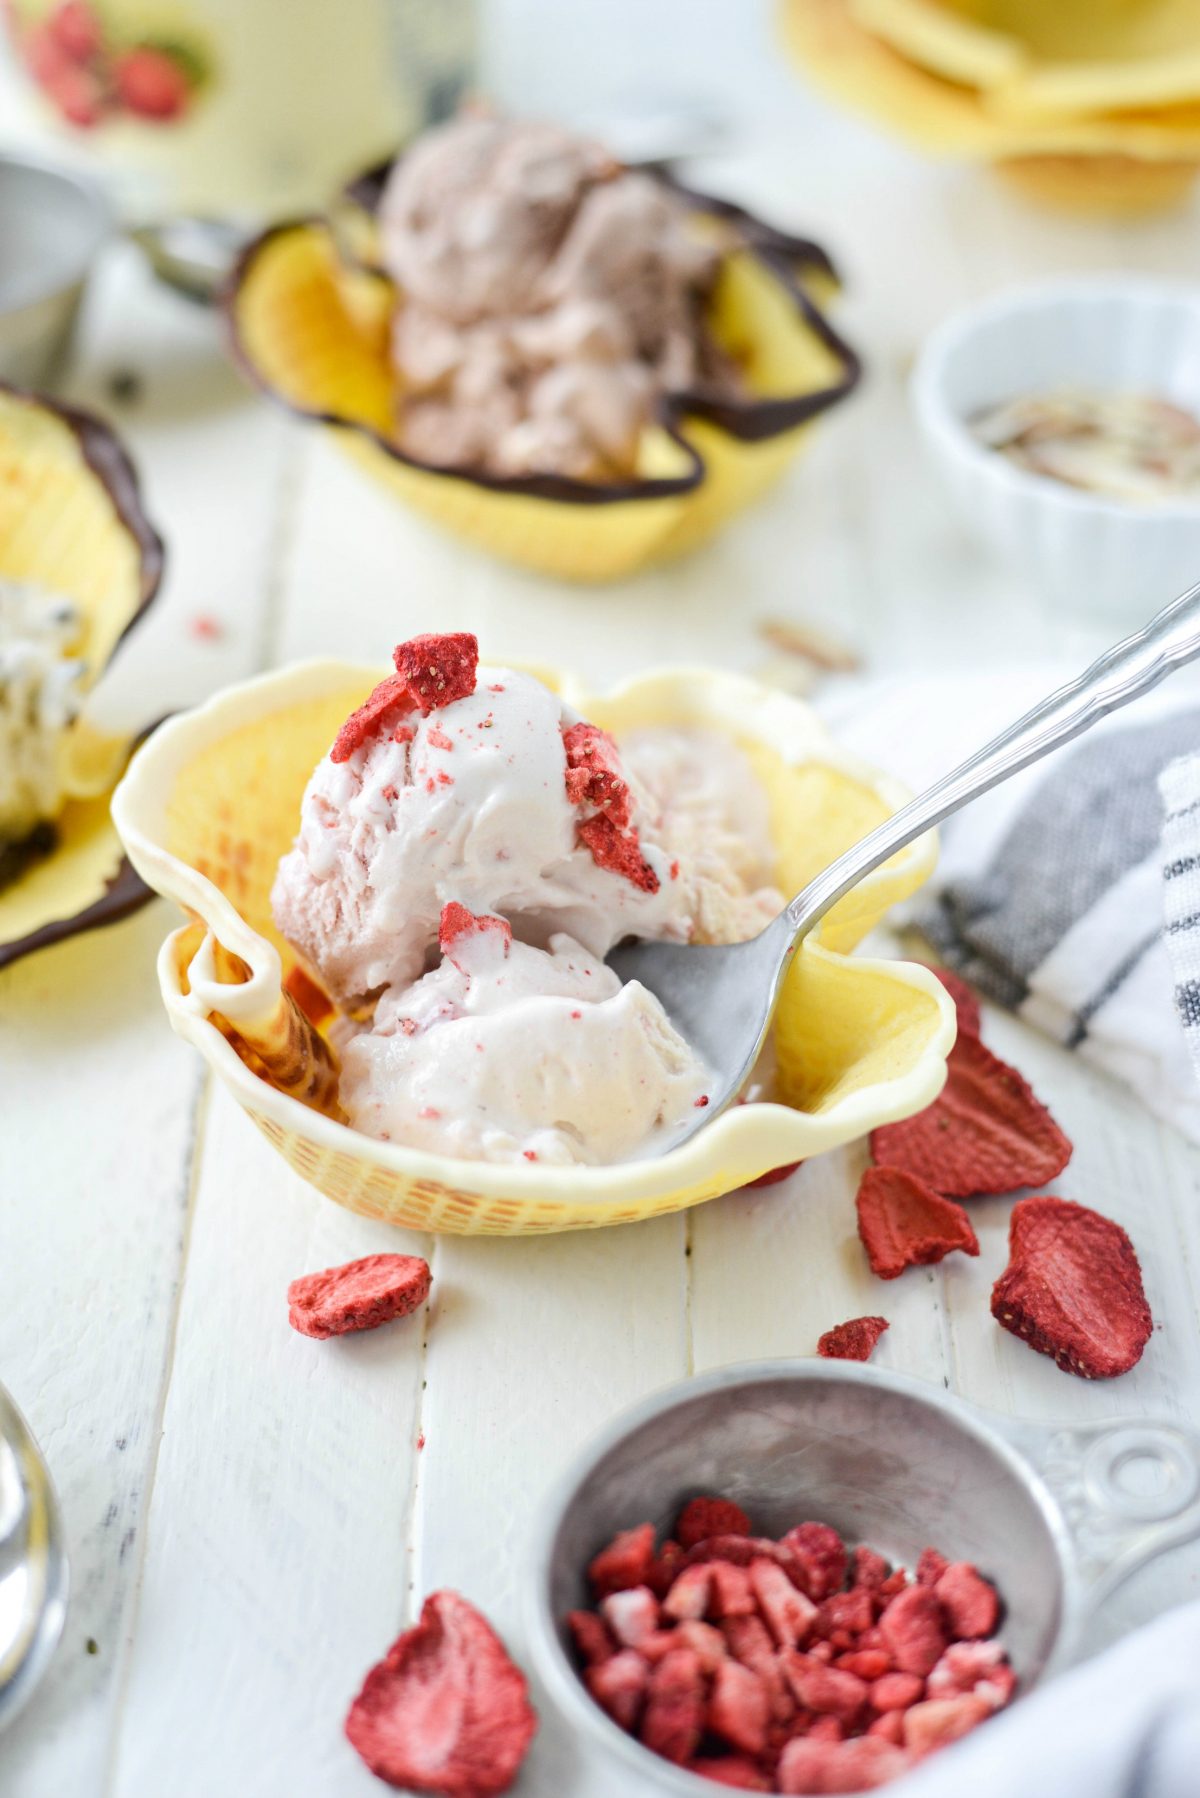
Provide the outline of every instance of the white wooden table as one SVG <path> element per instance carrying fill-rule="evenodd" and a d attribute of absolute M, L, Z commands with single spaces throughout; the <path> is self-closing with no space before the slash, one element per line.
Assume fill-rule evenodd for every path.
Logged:
<path fill-rule="evenodd" d="M 974 1205 L 984 1255 L 878 1288 L 857 1249 L 851 1198 L 864 1157 L 861 1147 L 812 1162 L 785 1184 L 638 1228 L 522 1242 L 404 1237 L 341 1211 L 293 1176 L 165 1025 L 152 964 L 172 914 L 159 902 L 122 925 L 38 955 L 0 977 L 0 1370 L 42 1442 L 63 1498 L 75 1582 L 67 1634 L 46 1684 L 0 1746 L 4 1798 L 353 1798 L 380 1790 L 341 1737 L 342 1715 L 362 1675 L 435 1586 L 461 1587 L 521 1651 L 517 1601 L 528 1523 L 550 1477 L 604 1419 L 658 1384 L 727 1360 L 810 1352 L 829 1323 L 882 1306 L 893 1322 L 877 1361 L 1035 1418 L 1195 1413 L 1200 1392 L 1200 1156 L 1108 1082 L 1005 1017 L 988 1015 L 987 1039 L 1026 1070 L 1077 1144 L 1058 1189 L 1125 1222 L 1142 1254 L 1159 1332 L 1138 1369 L 1113 1388 L 1072 1381 L 994 1326 L 986 1295 L 1003 1258 L 1007 1203 Z M 393 642 L 419 629 L 474 629 L 488 653 L 585 663 L 594 679 L 681 657 L 752 669 L 765 657 L 755 621 L 787 616 L 833 627 L 880 670 L 1010 662 L 1098 644 L 1099 633 L 1048 618 L 961 534 L 916 453 L 902 381 L 919 336 L 950 309 L 1007 281 L 1052 271 L 1121 267 L 1182 274 L 1194 268 L 1195 214 L 1116 230 L 1027 215 L 982 176 L 929 168 L 807 97 L 768 55 L 765 24 L 735 0 L 714 0 L 672 67 L 682 83 L 724 80 L 739 152 L 710 160 L 695 176 L 829 243 L 850 283 L 840 318 L 871 364 L 864 395 L 824 429 L 788 486 L 700 558 L 606 592 L 564 590 L 481 560 L 407 517 L 323 442 L 248 394 L 225 364 L 212 318 L 148 282 L 133 251 L 116 250 L 96 290 L 72 396 L 107 410 L 134 447 L 171 556 L 164 596 L 113 675 L 110 712 L 139 722 L 261 668 L 316 652 L 385 659 Z M 283 1290 L 296 1274 L 379 1248 L 408 1248 L 431 1258 L 435 1297 L 429 1325 L 317 1345 L 288 1330 Z M 615 1789 L 548 1713 L 518 1790 L 528 1798 L 589 1798 Z M 1177 1551 L 1109 1604 L 1094 1644 L 1200 1589 L 1200 1551 Z M 514 99 L 563 107 L 564 26 L 519 57 L 507 38 L 497 53 L 498 86 Z M 609 104 L 622 51 L 603 35 L 582 103 Z M 534 0 L 507 0 L 513 27 L 535 23 Z M 133 373 L 139 394 L 114 402 L 113 378 Z M 219 622 L 216 640 L 196 636 L 198 617 Z"/>

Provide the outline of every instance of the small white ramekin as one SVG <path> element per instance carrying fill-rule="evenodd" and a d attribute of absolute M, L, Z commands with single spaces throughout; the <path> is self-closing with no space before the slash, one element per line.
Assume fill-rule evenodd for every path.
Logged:
<path fill-rule="evenodd" d="M 1013 289 L 949 318 L 926 339 L 916 365 L 911 389 L 919 426 L 968 523 L 1050 604 L 1092 618 L 1138 625 L 1181 590 L 1200 580 L 1200 500 L 1140 506 L 1084 493 L 1051 479 L 1029 473 L 973 439 L 968 420 L 981 409 L 1012 398 L 1065 385 L 1100 391 L 1141 391 L 1170 399 L 1200 417 L 1200 286 L 1118 277 L 1067 279 Z"/>

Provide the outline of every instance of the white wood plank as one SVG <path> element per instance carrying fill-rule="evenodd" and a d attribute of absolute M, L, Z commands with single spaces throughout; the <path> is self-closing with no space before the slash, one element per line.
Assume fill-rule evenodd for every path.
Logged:
<path fill-rule="evenodd" d="M 74 1590 L 63 1645 L 41 1690 L 0 1743 L 0 1787 L 8 1798 L 48 1798 L 99 1791 L 149 1472 L 153 1462 L 164 1351 L 170 1332 L 184 1229 L 188 1154 L 201 1071 L 167 1032 L 145 1028 L 159 1004 L 152 962 L 169 914 L 157 905 L 92 939 L 77 939 L 22 962 L 0 976 L 0 1228 L 6 1299 L 0 1310 L 0 1368 L 44 1450 L 62 1501 Z"/>
<path fill-rule="evenodd" d="M 276 1798 L 280 1792 L 366 1794 L 377 1788 L 340 1733 L 345 1710 L 360 1678 L 400 1627 L 409 1570 L 406 1541 L 423 1364 L 424 1314 L 358 1337 L 320 1343 L 300 1336 L 287 1323 L 286 1284 L 299 1274 L 380 1250 L 425 1253 L 424 1239 L 345 1213 L 295 1177 L 222 1091 L 213 1098 L 192 1222 L 188 1264 L 148 1528 L 149 1541 L 112 1789 L 117 1798 L 160 1798 L 168 1773 L 173 1798 L 204 1798 L 235 1786 L 250 1798 Z"/>

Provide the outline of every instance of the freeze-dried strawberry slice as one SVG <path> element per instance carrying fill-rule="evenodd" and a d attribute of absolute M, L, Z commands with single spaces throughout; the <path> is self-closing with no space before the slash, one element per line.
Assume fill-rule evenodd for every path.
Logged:
<path fill-rule="evenodd" d="M 780 1656 L 784 1674 L 799 1704 L 804 1708 L 818 1713 L 836 1716 L 843 1723 L 850 1724 L 860 1715 L 868 1701 L 868 1684 L 856 1675 L 823 1664 L 811 1656 L 795 1651 L 786 1651 Z"/>
<path fill-rule="evenodd" d="M 766 1745 L 770 1703 L 766 1687 L 757 1675 L 734 1659 L 725 1658 L 717 1668 L 709 1701 L 707 1720 L 707 1728 L 734 1748 L 751 1755 L 761 1754 Z"/>
<path fill-rule="evenodd" d="M 845 1359 L 863 1362 L 868 1361 L 882 1335 L 889 1327 L 888 1320 L 880 1316 L 864 1316 L 836 1325 L 821 1335 L 818 1341 L 817 1353 L 819 1357 Z"/>
<path fill-rule="evenodd" d="M 840 1670 L 848 1671 L 869 1682 L 874 1682 L 887 1674 L 891 1668 L 890 1655 L 881 1648 L 864 1649 L 860 1648 L 837 1655 L 832 1664 Z"/>
<path fill-rule="evenodd" d="M 423 714 L 469 696 L 475 691 L 478 665 L 478 640 L 472 633 L 423 634 L 397 646 L 392 653 L 398 675 L 404 680 L 415 704 Z"/>
<path fill-rule="evenodd" d="M 566 1620 L 579 1658 L 585 1666 L 598 1665 L 612 1658 L 617 1651 L 612 1637 L 602 1618 L 590 1611 L 575 1610 L 567 1614 Z"/>
<path fill-rule="evenodd" d="M 410 694 L 406 680 L 400 674 L 387 677 L 375 687 L 363 705 L 356 709 L 341 727 L 330 751 L 330 760 L 336 764 L 344 763 L 364 743 L 381 733 L 385 725 L 398 721 L 415 709 L 415 703 Z"/>
<path fill-rule="evenodd" d="M 623 1646 L 638 1648 L 643 1640 L 657 1630 L 659 1623 L 659 1603 L 647 1586 L 639 1586 L 608 1595 L 601 1602 L 601 1613 L 611 1632 Z"/>
<path fill-rule="evenodd" d="M 903 1744 L 903 1714 L 899 1709 L 882 1713 L 873 1720 L 866 1732 L 867 1736 L 885 1740 L 898 1747 Z M 910 1676 L 900 1676 L 906 1678 Z"/>
<path fill-rule="evenodd" d="M 882 1279 L 895 1279 L 910 1265 L 927 1265 L 941 1261 L 948 1253 L 959 1250 L 976 1257 L 979 1253 L 978 1239 L 963 1206 L 941 1196 L 923 1181 L 887 1165 L 868 1168 L 862 1178 L 856 1198 L 858 1228 L 873 1274 Z"/>
<path fill-rule="evenodd" d="M 683 1508 L 676 1522 L 674 1535 L 676 1540 L 687 1550 L 710 1538 L 728 1535 L 749 1537 L 751 1532 L 750 1520 L 740 1506 L 728 1499 L 700 1496 L 689 1501 Z"/>
<path fill-rule="evenodd" d="M 811 1634 L 818 1617 L 818 1607 L 795 1586 L 781 1567 L 769 1561 L 757 1560 L 748 1569 L 750 1582 L 762 1617 L 780 1648 L 794 1649 Z"/>
<path fill-rule="evenodd" d="M 1010 1701 L 1016 1688 L 1016 1676 L 999 1641 L 993 1640 L 958 1642 L 948 1648 L 931 1673 L 926 1684 L 926 1694 L 931 1699 L 941 1699 L 971 1694 L 984 1699 L 995 1709 L 1004 1708 Z"/>
<path fill-rule="evenodd" d="M 626 1731 L 635 1731 L 643 1710 L 650 1676 L 647 1662 L 635 1650 L 625 1649 L 603 1662 L 584 1669 L 584 1681 L 592 1697 Z"/>
<path fill-rule="evenodd" d="M 605 814 L 598 814 L 578 826 L 577 839 L 588 849 L 598 867 L 607 869 L 630 881 L 634 886 L 649 893 L 657 892 L 660 884 L 657 874 L 642 854 L 637 830 L 623 833 Z"/>
<path fill-rule="evenodd" d="M 594 1557 L 588 1568 L 589 1581 L 597 1598 L 646 1583 L 654 1560 L 655 1532 L 653 1524 L 646 1523 L 620 1533 Z"/>
<path fill-rule="evenodd" d="M 959 1035 L 979 1036 L 981 1029 L 981 1015 L 979 1003 L 973 991 L 964 979 L 947 968 L 930 966 L 929 970 L 938 979 L 954 1002 L 956 1010 Z"/>
<path fill-rule="evenodd" d="M 872 1625 L 874 1618 L 872 1595 L 866 1588 L 832 1594 L 820 1603 L 816 1627 L 819 1634 L 839 1646 L 849 1647 L 851 1643 L 842 1641 L 847 1637 L 855 1639 Z"/>
<path fill-rule="evenodd" d="M 642 1745 L 677 1764 L 683 1764 L 694 1756 L 702 1734 L 705 1718 L 705 1682 L 699 1657 L 689 1649 L 679 1649 L 666 1656 L 651 1672 L 641 1730 Z"/>
<path fill-rule="evenodd" d="M 663 1602 L 664 1614 L 680 1622 L 690 1619 L 699 1620 L 708 1612 L 712 1588 L 712 1574 L 710 1565 L 702 1563 L 685 1567 L 674 1581 Z"/>
<path fill-rule="evenodd" d="M 300 1277 L 288 1286 L 289 1324 L 300 1333 L 318 1339 L 370 1329 L 410 1313 L 424 1304 L 431 1287 L 431 1273 L 427 1262 L 418 1257 L 381 1253 Z"/>
<path fill-rule="evenodd" d="M 917 1674 L 904 1672 L 889 1672 L 881 1675 L 871 1683 L 869 1695 L 872 1708 L 880 1713 L 905 1711 L 921 1699 L 925 1691 L 925 1682 Z"/>
<path fill-rule="evenodd" d="M 870 1138 L 872 1156 L 880 1166 L 900 1169 L 947 1197 L 1005 1193 L 1022 1187 L 1041 1185 L 1059 1173 L 1071 1157 L 1072 1145 L 1017 1071 L 990 1053 L 977 1038 L 965 1034 L 957 1040 L 949 1057 L 947 1082 L 938 1100 L 911 1119 L 877 1128 Z"/>
<path fill-rule="evenodd" d="M 781 1540 L 781 1545 L 792 1551 L 799 1561 L 801 1576 L 799 1582 L 812 1599 L 819 1601 L 842 1587 L 845 1581 L 848 1559 L 847 1550 L 839 1535 L 830 1525 L 816 1522 L 804 1522 L 788 1531 Z"/>
<path fill-rule="evenodd" d="M 562 731 L 567 766 L 566 787 L 569 800 L 575 805 L 587 805 L 606 815 L 619 830 L 629 830 L 632 818 L 632 805 L 629 787 L 621 768 L 620 755 L 616 743 L 609 733 L 587 722 L 580 722 Z"/>
<path fill-rule="evenodd" d="M 948 1634 L 952 1640 L 967 1640 L 984 1638 L 992 1635 L 999 1621 L 999 1602 L 995 1589 L 972 1564 L 960 1562 L 949 1565 L 941 1575 L 933 1588 L 943 1610 Z"/>
<path fill-rule="evenodd" d="M 372 1772 L 392 1785 L 445 1798 L 485 1798 L 507 1791 L 517 1774 L 538 1723 L 528 1699 L 526 1680 L 485 1618 L 457 1593 L 441 1590 L 425 1600 L 419 1623 L 399 1637 L 383 1660 L 370 1671 L 346 1718 L 346 1735 Z"/>
<path fill-rule="evenodd" d="M 898 1777 L 912 1764 L 907 1753 L 888 1742 L 868 1735 L 845 1742 L 837 1742 L 798 1738 L 787 1745 L 780 1760 L 776 1780 L 776 1789 L 783 1794 L 852 1794 L 875 1789 Z"/>
<path fill-rule="evenodd" d="M 950 1564 L 945 1556 L 932 1546 L 922 1550 L 917 1562 L 916 1575 L 917 1584 L 930 1586 L 936 1586 L 937 1582 Z"/>
<path fill-rule="evenodd" d="M 853 1551 L 851 1559 L 851 1586 L 862 1586 L 874 1591 L 883 1585 L 890 1572 L 890 1565 L 882 1554 L 864 1545 L 859 1545 Z"/>
<path fill-rule="evenodd" d="M 1126 1232 L 1113 1221 L 1084 1206 L 1049 1195 L 1018 1201 L 1010 1219 L 1010 1261 L 992 1290 L 991 1309 L 998 1322 L 1039 1352 L 1051 1356 L 1062 1369 L 1086 1378 L 1111 1378 L 1126 1372 L 1138 1362 L 1154 1326 L 1144 1291 L 1138 1257 Z"/>
<path fill-rule="evenodd" d="M 739 1790 L 768 1793 L 772 1790 L 770 1781 L 754 1762 L 741 1756 L 730 1756 L 721 1758 L 705 1758 L 688 1762 L 685 1769 L 718 1785 Z"/>
<path fill-rule="evenodd" d="M 969 1695 L 945 1700 L 928 1700 L 911 1707 L 904 1715 L 904 1737 L 906 1747 L 920 1757 L 963 1737 L 993 1713 L 991 1707 L 982 1699 Z"/>
<path fill-rule="evenodd" d="M 937 1663 L 948 1644 L 941 1605 L 934 1592 L 926 1586 L 912 1585 L 893 1598 L 880 1618 L 879 1628 L 897 1669 L 926 1677 Z"/>
<path fill-rule="evenodd" d="M 735 1616 L 752 1614 L 756 1607 L 747 1569 L 725 1561 L 714 1561 L 710 1568 L 712 1584 L 709 1614 L 716 1620 Z"/>
<path fill-rule="evenodd" d="M 728 1656 L 728 1644 L 720 1629 L 709 1623 L 687 1618 L 674 1629 L 663 1632 L 675 1647 L 688 1648 L 697 1654 L 705 1673 L 715 1673 L 719 1664 Z M 643 1643 L 642 1652 L 646 1651 Z"/>

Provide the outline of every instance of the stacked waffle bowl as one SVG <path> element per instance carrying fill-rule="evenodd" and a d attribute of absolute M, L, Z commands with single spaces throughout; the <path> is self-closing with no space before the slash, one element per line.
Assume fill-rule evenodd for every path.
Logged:
<path fill-rule="evenodd" d="M 932 153 L 990 162 L 1035 199 L 1076 210 L 1137 213 L 1175 204 L 1189 191 L 1200 167 L 1200 0 L 781 0 L 782 25 L 789 49 L 817 84 Z"/>

